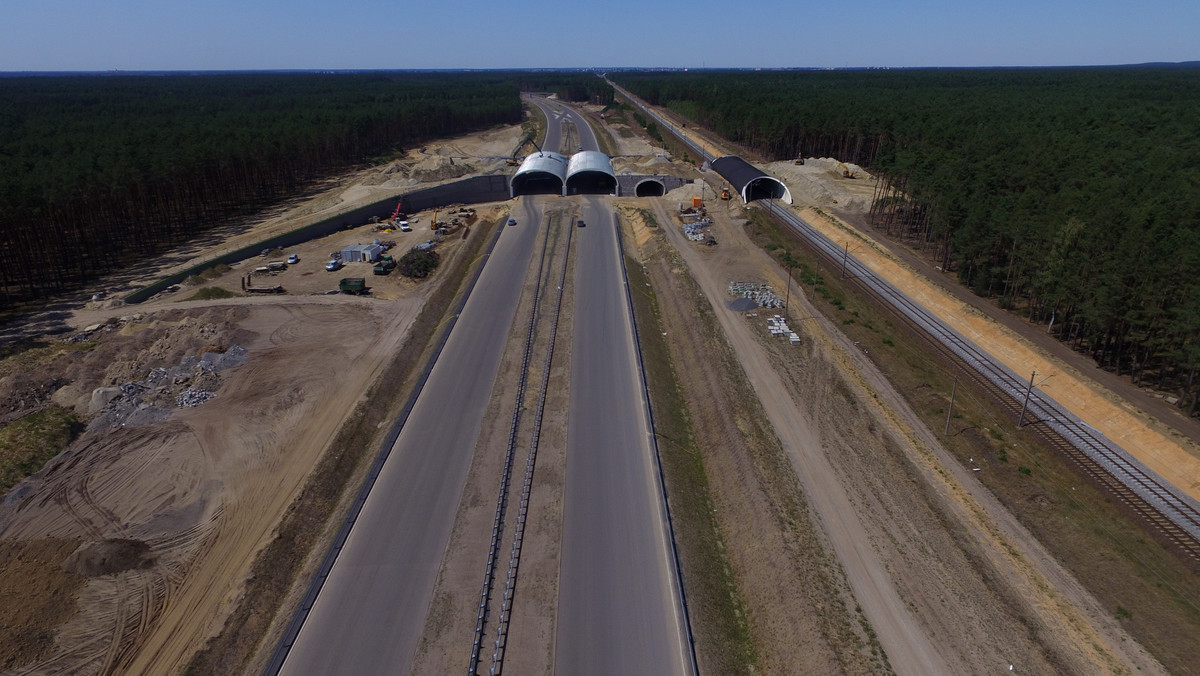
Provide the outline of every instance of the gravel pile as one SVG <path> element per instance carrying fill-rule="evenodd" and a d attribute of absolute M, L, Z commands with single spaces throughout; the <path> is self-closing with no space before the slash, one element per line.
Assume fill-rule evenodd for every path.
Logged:
<path fill-rule="evenodd" d="M 154 368 L 143 380 L 124 383 L 118 386 L 120 392 L 88 426 L 88 430 L 109 429 L 158 423 L 170 416 L 170 408 L 192 408 L 203 404 L 214 396 L 214 390 L 221 384 L 217 373 L 245 364 L 248 354 L 244 347 L 233 345 L 223 353 L 208 352 L 183 358 L 178 366 L 170 368 Z"/>
<path fill-rule="evenodd" d="M 213 397 L 215 393 L 202 389 L 187 389 L 178 395 L 176 402 L 178 408 L 189 408 L 201 405 Z"/>

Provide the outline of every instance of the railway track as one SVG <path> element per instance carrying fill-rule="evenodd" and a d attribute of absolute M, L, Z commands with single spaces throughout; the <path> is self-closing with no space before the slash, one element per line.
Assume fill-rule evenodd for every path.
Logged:
<path fill-rule="evenodd" d="M 547 254 L 551 246 L 553 218 L 549 218 L 540 258 L 518 379 L 518 388 L 499 485 L 496 510 L 478 609 L 477 622 L 467 672 L 468 676 L 477 676 L 485 630 L 488 626 L 496 581 L 496 564 L 501 550 L 512 484 L 512 472 L 522 424 L 521 412 L 525 407 L 525 396 L 537 332 L 540 322 L 543 281 L 550 274 L 545 269 Z M 557 330 L 566 278 L 573 228 L 565 227 L 567 239 L 554 302 L 549 319 L 550 328 L 537 399 L 513 532 L 500 607 L 494 622 L 495 638 L 489 674 L 495 676 L 502 672 L 510 613 L 514 593 L 534 470 Z"/>
<path fill-rule="evenodd" d="M 1069 459 L 1092 481 L 1117 499 L 1125 509 L 1138 517 L 1193 566 L 1200 565 L 1200 503 L 1176 488 L 1106 437 L 1039 390 L 1033 380 L 1022 378 L 941 321 L 789 210 L 769 200 L 763 200 L 766 210 L 800 235 L 810 248 L 843 272 L 845 277 L 878 301 L 902 322 L 916 329 L 943 358 L 956 365 L 1021 424 L 1033 428 L 1046 443 Z"/>

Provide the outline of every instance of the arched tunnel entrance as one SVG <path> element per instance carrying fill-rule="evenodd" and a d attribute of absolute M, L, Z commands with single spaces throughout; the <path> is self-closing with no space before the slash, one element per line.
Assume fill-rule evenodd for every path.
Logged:
<path fill-rule="evenodd" d="M 635 196 L 640 197 L 656 197 L 665 195 L 665 187 L 663 183 L 657 180 L 651 179 L 647 179 L 637 184 L 635 191 Z"/>
<path fill-rule="evenodd" d="M 522 195 L 563 195 L 563 183 L 561 178 L 553 174 L 541 172 L 531 172 L 516 175 L 512 182 L 512 193 L 514 197 Z"/>
<path fill-rule="evenodd" d="M 585 171 L 571 175 L 567 180 L 567 195 L 581 194 L 604 195 L 615 194 L 617 182 L 614 176 L 605 172 L 593 171 Z"/>
<path fill-rule="evenodd" d="M 550 152 L 538 152 L 525 158 L 520 167 L 511 180 L 511 196 L 544 194 L 563 195 L 566 180 L 567 158 L 561 154 Z"/>
<path fill-rule="evenodd" d="M 724 156 L 711 161 L 710 166 L 735 189 L 746 203 L 762 199 L 779 199 L 789 204 L 793 203 L 790 192 L 783 182 L 769 175 L 737 156 Z"/>
<path fill-rule="evenodd" d="M 756 200 L 763 199 L 785 199 L 790 201 L 790 195 L 786 187 L 779 180 L 769 177 L 763 177 L 752 180 L 744 189 L 746 203 Z"/>
<path fill-rule="evenodd" d="M 617 181 L 611 165 L 611 159 L 603 153 L 598 151 L 581 151 L 571 156 L 566 174 L 566 186 L 568 195 L 582 194 L 617 194 Z"/>

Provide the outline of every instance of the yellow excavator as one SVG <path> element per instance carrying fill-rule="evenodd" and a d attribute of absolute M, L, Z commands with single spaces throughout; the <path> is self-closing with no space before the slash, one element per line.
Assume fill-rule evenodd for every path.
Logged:
<path fill-rule="evenodd" d="M 539 153 L 542 151 L 534 139 L 533 135 L 526 135 L 518 145 L 510 158 L 506 159 L 506 165 L 511 166 L 519 166 L 520 162 L 517 158 L 517 156 L 526 144 L 532 144 Z"/>
<path fill-rule="evenodd" d="M 835 169 L 835 170 L 840 169 L 843 177 L 847 178 L 852 179 L 856 177 L 854 172 L 847 167 L 844 163 L 839 162 Z"/>
<path fill-rule="evenodd" d="M 727 201 L 731 199 L 731 192 L 729 187 L 723 187 L 720 193 L 720 199 Z"/>

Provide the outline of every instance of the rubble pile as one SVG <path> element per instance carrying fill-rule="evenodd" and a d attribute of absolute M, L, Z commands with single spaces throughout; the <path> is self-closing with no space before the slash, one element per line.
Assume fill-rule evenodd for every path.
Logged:
<path fill-rule="evenodd" d="M 178 408 L 189 408 L 201 405 L 214 396 L 213 392 L 206 390 L 189 388 L 178 395 L 176 401 Z"/>
<path fill-rule="evenodd" d="M 67 343 L 82 343 L 94 339 L 98 333 L 108 333 L 116 331 L 127 324 L 140 322 L 145 318 L 141 312 L 134 314 L 111 318 L 103 322 L 88 326 L 77 332 L 67 336 L 61 340 Z"/>
<path fill-rule="evenodd" d="M 213 397 L 220 384 L 219 372 L 242 365 L 246 362 L 247 352 L 244 347 L 235 345 L 223 352 L 212 352 L 184 357 L 178 366 L 167 368 L 153 368 L 144 380 L 123 383 L 116 387 L 97 389 L 93 391 L 91 406 L 93 412 L 101 413 L 88 426 L 88 430 L 107 429 L 157 423 L 169 417 L 171 408 L 190 408 L 201 405 Z"/>

